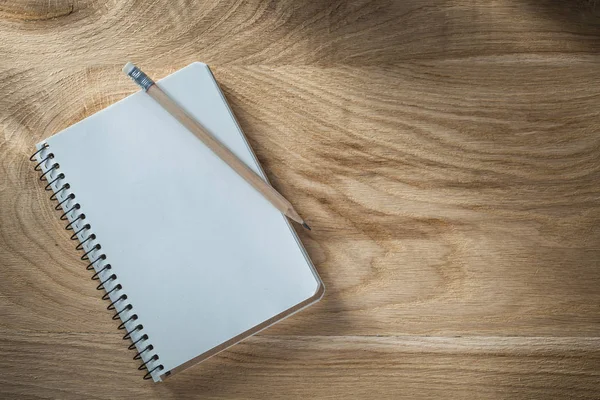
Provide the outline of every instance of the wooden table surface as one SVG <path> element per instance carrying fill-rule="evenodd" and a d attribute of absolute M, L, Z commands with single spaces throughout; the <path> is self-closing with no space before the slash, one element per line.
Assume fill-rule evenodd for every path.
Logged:
<path fill-rule="evenodd" d="M 0 9 L 0 398 L 484 398 L 600 398 L 600 3 L 593 1 L 500 0 L 396 1 L 193 1 L 3 0 Z M 28 159 L 36 143 L 137 90 L 119 69 L 130 59 L 158 79 L 194 61 L 208 62 L 272 182 L 312 224 L 313 232 L 298 232 L 328 289 L 321 302 L 210 360 L 157 385 L 144 380 L 93 283 Z"/>

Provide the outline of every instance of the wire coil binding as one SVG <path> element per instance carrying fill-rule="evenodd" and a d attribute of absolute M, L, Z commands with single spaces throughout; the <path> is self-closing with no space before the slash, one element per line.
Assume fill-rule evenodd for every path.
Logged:
<path fill-rule="evenodd" d="M 57 201 L 56 210 L 64 210 L 59 219 L 69 222 L 64 229 L 75 231 L 70 239 L 79 241 L 76 249 L 85 252 L 80 259 L 90 261 L 85 268 L 95 272 L 90 279 L 100 281 L 96 289 L 105 291 L 102 299 L 111 301 L 107 309 L 116 311 L 112 318 L 114 320 L 121 319 L 122 323 L 118 326 L 118 330 L 127 330 L 123 339 L 133 341 L 127 348 L 133 350 L 137 348 L 137 352 L 133 359 L 143 361 L 138 370 L 148 370 L 143 379 L 152 379 L 152 372 L 164 370 L 164 366 L 158 362 L 160 356 L 156 353 L 148 335 L 143 332 L 144 327 L 139 323 L 132 327 L 138 317 L 132 304 L 127 302 L 128 298 L 118 280 L 117 274 L 113 272 L 105 254 L 101 252 L 102 248 L 95 233 L 92 232 L 92 227 L 81 210 L 81 205 L 75 201 L 76 195 L 69 191 L 71 187 L 64 173 L 60 171 L 60 164 L 54 161 L 55 155 L 50 151 L 48 143 L 44 143 L 29 159 L 36 163 L 34 170 L 41 173 L 40 181 L 46 181 L 45 190 L 54 192 L 49 199 Z"/>

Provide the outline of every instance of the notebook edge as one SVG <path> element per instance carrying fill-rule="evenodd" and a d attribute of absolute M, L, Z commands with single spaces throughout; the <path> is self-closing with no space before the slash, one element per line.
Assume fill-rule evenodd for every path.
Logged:
<path fill-rule="evenodd" d="M 281 215 L 287 225 L 289 230 L 300 249 L 314 277 L 317 284 L 315 292 L 308 298 L 292 307 L 245 331 L 240 334 L 201 354 L 160 375 L 158 380 L 163 381 L 177 373 L 189 368 L 210 358 L 233 346 L 238 343 L 299 312 L 317 302 L 324 296 L 325 290 L 325 286 L 296 232 L 286 217 Z M 270 183 L 254 151 L 251 147 L 245 134 L 241 128 L 239 123 L 210 68 L 207 64 L 196 62 L 189 65 L 198 64 L 203 66 L 209 73 L 221 97 L 245 144 L 258 167 L 263 178 Z"/>

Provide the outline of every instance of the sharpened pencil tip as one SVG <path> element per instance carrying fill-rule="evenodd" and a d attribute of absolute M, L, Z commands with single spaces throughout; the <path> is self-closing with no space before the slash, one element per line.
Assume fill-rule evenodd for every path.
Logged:
<path fill-rule="evenodd" d="M 312 230 L 309 225 L 305 222 L 303 222 L 302 225 L 303 227 L 309 230 Z"/>

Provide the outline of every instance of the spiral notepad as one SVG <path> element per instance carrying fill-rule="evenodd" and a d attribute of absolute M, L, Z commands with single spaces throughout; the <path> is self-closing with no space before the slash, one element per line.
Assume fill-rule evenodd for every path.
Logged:
<path fill-rule="evenodd" d="M 282 214 L 148 96 L 139 91 L 38 144 L 32 160 L 63 219 L 100 290 L 131 349 L 146 372 L 143 378 L 158 381 L 207 358 L 318 300 L 323 293 L 323 286 L 295 232 Z M 251 168 L 266 179 L 214 78 L 206 64 L 195 63 L 159 81 L 162 88 Z"/>

